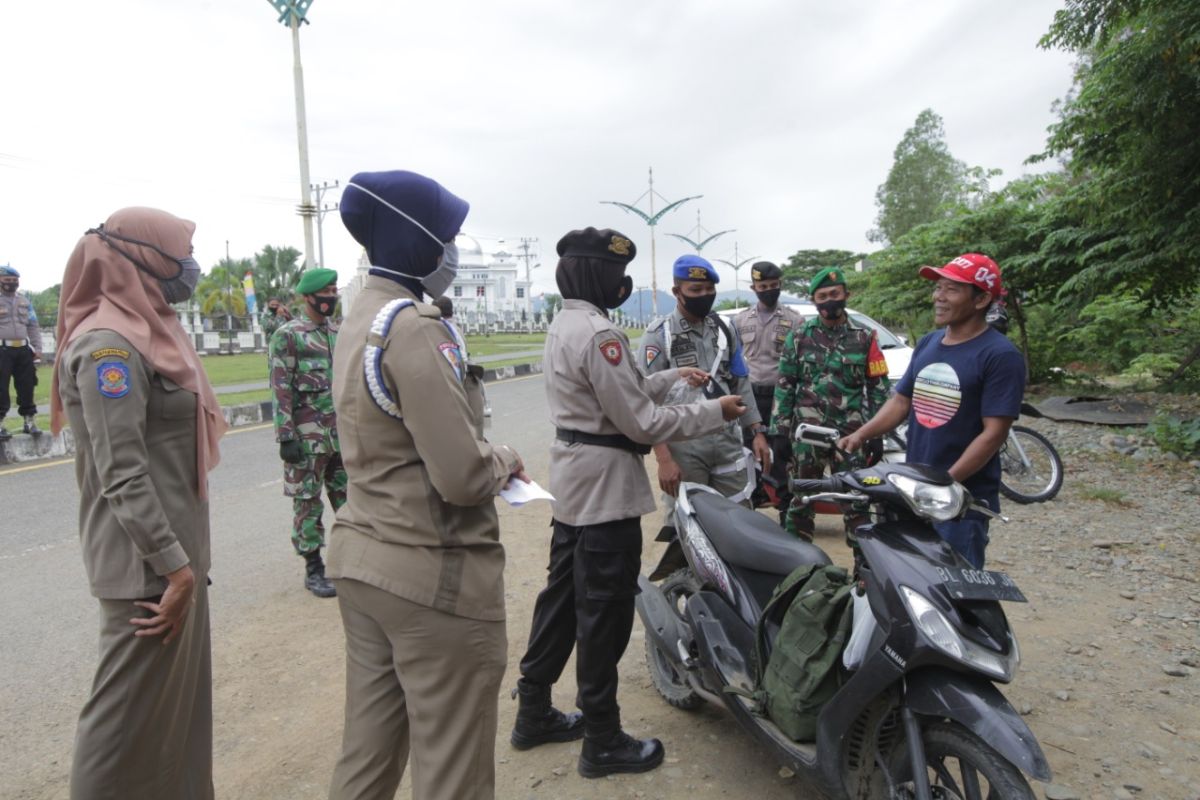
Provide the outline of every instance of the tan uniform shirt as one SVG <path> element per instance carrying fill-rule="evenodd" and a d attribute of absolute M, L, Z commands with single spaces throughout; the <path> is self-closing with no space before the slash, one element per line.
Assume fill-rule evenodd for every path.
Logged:
<path fill-rule="evenodd" d="M 627 336 L 596 307 L 582 300 L 565 300 L 550 328 L 545 345 L 543 368 L 551 423 L 556 427 L 594 434 L 622 434 L 642 445 L 694 437 L 717 431 L 724 426 L 719 401 L 711 400 L 685 406 L 657 407 L 678 376 L 675 369 L 644 378 L 635 365 Z M 636 517 L 655 511 L 655 503 L 641 455 L 622 449 L 578 443 L 570 444 L 555 439 L 550 452 L 550 491 L 555 497 L 554 518 L 569 525 L 588 525 Z"/>
<path fill-rule="evenodd" d="M 778 380 L 780 358 L 787 335 L 802 324 L 804 318 L 797 311 L 781 303 L 769 311 L 764 311 L 759 303 L 734 317 L 734 323 L 742 343 L 744 356 L 750 372 L 750 380 L 753 385 L 774 385 Z M 761 420 L 765 425 L 770 420 Z"/>
<path fill-rule="evenodd" d="M 394 281 L 370 275 L 354 304 L 354 312 L 342 325 L 334 358 L 334 395 L 342 455 L 349 478 L 348 497 L 330 533 L 328 576 L 358 580 L 414 602 L 459 616 L 483 620 L 505 619 L 503 580 L 504 554 L 493 500 L 519 462 L 514 451 L 482 439 L 481 381 L 465 370 L 455 342 L 435 306 L 419 303 L 396 314 L 386 338 L 370 332 L 379 310 L 396 298 L 417 299 Z M 367 342 L 384 348 L 377 373 L 402 414 L 401 420 L 387 414 L 375 403 L 366 381 L 363 358 Z"/>
<path fill-rule="evenodd" d="M 198 581 L 204 581 L 210 567 L 209 506 L 197 493 L 196 396 L 160 374 L 120 335 L 107 329 L 85 333 L 73 342 L 58 363 L 60 395 L 76 441 L 76 476 L 80 491 L 80 532 L 82 553 L 93 596 L 103 599 L 143 598 L 163 593 L 168 582 L 162 576 L 189 564 Z"/>
<path fill-rule="evenodd" d="M 40 353 L 42 348 L 40 327 L 30 298 L 18 290 L 11 296 L 0 292 L 0 340 L 11 342 L 26 339 L 33 350 Z"/>

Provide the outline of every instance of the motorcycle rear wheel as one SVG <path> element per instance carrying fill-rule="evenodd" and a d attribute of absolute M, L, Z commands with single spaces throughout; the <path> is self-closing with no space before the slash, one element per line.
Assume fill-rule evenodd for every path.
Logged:
<path fill-rule="evenodd" d="M 937 800 L 1037 800 L 1035 795 L 1019 769 L 961 725 L 949 721 L 926 725 L 922 732 L 928 775 L 933 797 Z M 897 791 L 895 797 L 914 798 L 911 767 L 905 742 L 901 738 L 891 755 L 891 775 Z M 888 797 L 885 778 L 878 774 L 877 797 Z"/>
<path fill-rule="evenodd" d="M 1026 504 L 1048 501 L 1057 495 L 1062 486 L 1064 469 L 1061 457 L 1047 438 L 1038 432 L 1023 426 L 1013 425 L 1008 438 L 999 453 L 1001 468 L 1000 492 L 1017 503 Z M 1013 442 L 1018 442 L 1029 464 L 1024 463 Z"/>
<path fill-rule="evenodd" d="M 658 692 L 669 705 L 687 711 L 698 709 L 704 702 L 703 698 L 692 689 L 685 676 L 678 671 L 672 658 L 658 647 L 648 634 L 645 638 L 646 660 L 652 682 Z M 675 571 L 659 585 L 673 612 L 683 620 L 683 606 L 688 597 L 700 590 L 700 583 L 688 567 Z"/>

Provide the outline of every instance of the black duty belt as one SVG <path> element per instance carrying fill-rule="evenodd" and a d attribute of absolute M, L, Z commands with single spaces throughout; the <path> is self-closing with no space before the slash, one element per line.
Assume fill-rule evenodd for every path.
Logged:
<path fill-rule="evenodd" d="M 622 434 L 594 434 L 568 429 L 556 428 L 556 439 L 569 444 L 577 443 L 621 449 L 640 455 L 645 455 L 651 452 L 651 446 L 640 444 Z"/>
<path fill-rule="evenodd" d="M 757 397 L 773 397 L 777 385 L 773 384 L 756 384 L 752 385 L 753 394 Z"/>

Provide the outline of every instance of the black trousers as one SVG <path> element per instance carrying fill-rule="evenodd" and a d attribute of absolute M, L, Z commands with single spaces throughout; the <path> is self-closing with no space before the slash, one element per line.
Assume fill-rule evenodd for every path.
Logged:
<path fill-rule="evenodd" d="M 617 699 L 618 663 L 628 645 L 634 616 L 634 604 L 641 559 L 642 537 L 640 517 L 587 526 L 574 526 L 554 521 L 547 584 L 536 600 L 528 648 L 519 666 L 522 677 L 528 682 L 548 686 L 558 681 L 574 646 L 576 649 L 577 704 L 584 716 L 587 736 L 603 736 L 621 725 Z"/>
<path fill-rule="evenodd" d="M 37 376 L 32 350 L 29 346 L 13 347 L 0 345 L 0 417 L 5 416 L 11 408 L 11 402 L 9 390 L 10 378 L 15 386 L 19 413 L 22 417 L 35 415 L 38 410 L 34 401 L 34 388 L 37 382 Z"/>

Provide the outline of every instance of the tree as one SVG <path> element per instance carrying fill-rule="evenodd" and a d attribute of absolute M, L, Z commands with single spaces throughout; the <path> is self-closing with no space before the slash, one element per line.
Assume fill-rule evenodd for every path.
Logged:
<path fill-rule="evenodd" d="M 260 307 L 265 307 L 267 301 L 273 297 L 278 297 L 286 301 L 294 295 L 294 289 L 302 271 L 301 252 L 290 246 L 280 247 L 266 245 L 254 258 L 252 271 Z"/>
<path fill-rule="evenodd" d="M 867 233 L 870 240 L 883 243 L 894 242 L 916 226 L 953 215 L 959 208 L 976 206 L 988 195 L 988 180 L 999 174 L 999 170 L 985 170 L 979 167 L 970 167 L 952 156 L 946 143 L 942 118 L 931 109 L 924 109 L 917 117 L 913 126 L 907 130 L 894 151 L 894 162 L 884 183 L 879 186 L 876 193 L 877 216 L 875 228 Z"/>
<path fill-rule="evenodd" d="M 1067 199 L 1077 223 L 1070 233 L 1049 242 L 1050 256 L 1075 260 L 1071 289 L 1089 295 L 1130 290 L 1148 306 L 1170 306 L 1190 297 L 1200 278 L 1200 212 L 1200 94 L 1200 4 L 1186 0 L 1072 0 L 1057 15 L 1041 46 L 1073 50 L 1079 54 L 1074 91 L 1061 106 L 1061 120 L 1052 127 L 1045 151 L 1036 158 L 1063 158 L 1074 183 Z"/>
<path fill-rule="evenodd" d="M 28 293 L 38 319 L 39 325 L 44 328 L 51 328 L 56 324 L 60 299 L 61 283 L 40 291 Z"/>
<path fill-rule="evenodd" d="M 795 294 L 807 294 L 809 281 L 821 269 L 832 266 L 851 269 L 856 262 L 865 258 L 864 254 L 838 249 L 802 249 L 793 254 L 782 267 L 782 284 L 785 291 Z"/>
<path fill-rule="evenodd" d="M 232 330 L 230 317 L 243 317 L 247 313 L 242 278 L 247 271 L 252 271 L 252 263 L 250 259 L 244 258 L 235 260 L 223 259 L 199 280 L 194 295 L 202 314 L 210 317 L 225 316 L 227 320 L 227 327 Z"/>

